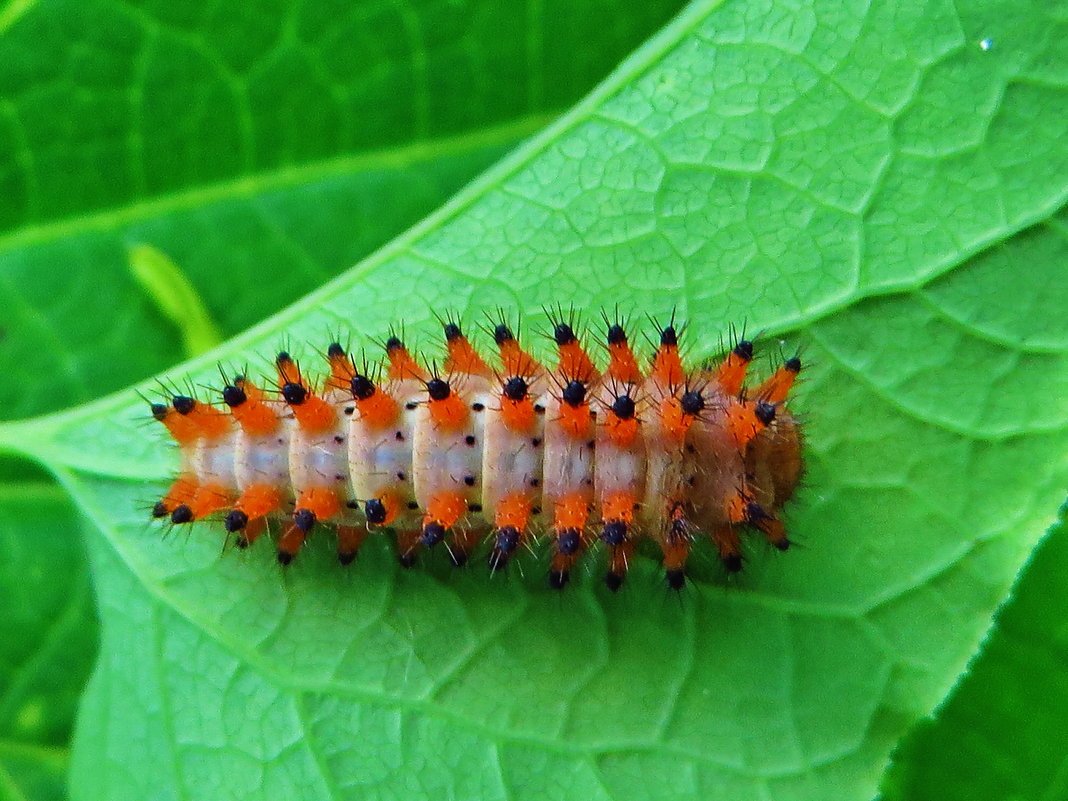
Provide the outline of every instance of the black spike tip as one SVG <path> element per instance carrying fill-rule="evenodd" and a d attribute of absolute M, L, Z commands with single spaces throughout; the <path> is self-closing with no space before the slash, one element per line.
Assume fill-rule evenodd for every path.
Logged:
<path fill-rule="evenodd" d="M 232 533 L 242 530 L 247 526 L 248 520 L 247 514 L 240 510 L 234 509 L 229 512 L 224 520 L 224 524 L 226 531 Z"/>
<path fill-rule="evenodd" d="M 612 521 L 605 524 L 602 531 L 601 536 L 602 541 L 606 544 L 614 547 L 622 545 L 625 541 L 627 536 L 627 524 L 621 521 Z"/>
<path fill-rule="evenodd" d="M 617 593 L 622 586 L 624 581 L 624 575 L 616 572 L 609 572 L 605 574 L 604 581 L 609 590 Z"/>
<path fill-rule="evenodd" d="M 755 414 L 758 420 L 767 427 L 775 419 L 776 411 L 776 405 L 765 401 L 757 401 L 755 409 Z"/>
<path fill-rule="evenodd" d="M 686 579 L 684 570 L 680 569 L 672 569 L 665 572 L 666 580 L 669 588 L 675 591 L 680 591 L 685 585 Z"/>
<path fill-rule="evenodd" d="M 448 382 L 440 378 L 432 378 L 426 385 L 426 389 L 431 399 L 435 401 L 439 401 L 444 400 L 450 396 L 450 388 Z"/>
<path fill-rule="evenodd" d="M 514 376 L 505 381 L 503 388 L 503 392 L 504 396 L 514 401 L 521 401 L 525 399 L 529 388 L 527 383 L 521 376 Z"/>
<path fill-rule="evenodd" d="M 327 354 L 329 358 L 344 357 L 346 354 L 345 350 L 341 344 L 337 342 L 333 342 L 328 347 Z"/>
<path fill-rule="evenodd" d="M 387 514 L 386 508 L 381 499 L 373 498 L 366 501 L 364 508 L 367 522 L 373 525 L 381 525 L 385 521 Z"/>
<path fill-rule="evenodd" d="M 293 520 L 296 527 L 303 532 L 307 533 L 313 528 L 317 521 L 315 513 L 311 510 L 302 508 L 294 511 Z"/>
<path fill-rule="evenodd" d="M 433 547 L 440 543 L 444 538 L 446 532 L 445 527 L 436 521 L 432 521 L 424 525 L 420 538 L 420 542 L 425 546 L 429 548 Z"/>
<path fill-rule="evenodd" d="M 191 522 L 193 519 L 193 515 L 190 507 L 184 504 L 181 504 L 174 509 L 171 514 L 171 522 L 175 524 L 182 524 Z"/>
<path fill-rule="evenodd" d="M 549 576 L 549 585 L 552 589 L 561 590 L 567 585 L 570 575 L 568 571 L 550 571 Z"/>
<path fill-rule="evenodd" d="M 243 404 L 247 401 L 247 395 L 241 388 L 235 385 L 226 385 L 222 391 L 222 397 L 227 406 L 232 408 L 237 407 Z"/>
<path fill-rule="evenodd" d="M 754 347 L 751 341 L 743 339 L 739 341 L 732 351 L 734 355 L 747 362 L 752 361 L 754 353 Z"/>

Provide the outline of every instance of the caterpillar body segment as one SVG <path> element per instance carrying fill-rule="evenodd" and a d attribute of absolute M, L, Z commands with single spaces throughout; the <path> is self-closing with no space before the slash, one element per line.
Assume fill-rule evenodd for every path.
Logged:
<path fill-rule="evenodd" d="M 381 379 L 373 368 L 359 367 L 336 342 L 327 351 L 329 370 L 321 387 L 308 380 L 288 352 L 276 356 L 276 393 L 238 375 L 222 390 L 223 409 L 180 395 L 151 408 L 180 446 L 179 476 L 152 512 L 176 525 L 217 516 L 244 547 L 270 528 L 276 529 L 279 561 L 288 564 L 317 525 L 336 529 L 340 562 L 352 562 L 369 531 L 394 530 L 400 563 L 412 567 L 422 551 L 443 545 L 458 566 L 484 544 L 490 571 L 503 570 L 520 550 L 546 546 L 550 586 L 562 588 L 589 551 L 604 551 L 606 584 L 614 591 L 622 585 L 640 542 L 648 539 L 659 549 L 670 588 L 685 584 L 687 559 L 698 540 L 710 540 L 727 571 L 741 570 L 743 536 L 751 531 L 783 551 L 791 544 L 779 512 L 793 494 L 803 470 L 800 426 L 785 406 L 802 364 L 792 357 L 753 390 L 745 389 L 753 343 L 739 340 L 719 364 L 687 369 L 674 323 L 660 329 L 657 349 L 643 371 L 621 322 L 606 319 L 608 359 L 603 371 L 579 340 L 571 320 L 552 321 L 557 364 L 543 367 L 522 347 L 504 321 L 491 328 L 500 358 L 485 361 L 453 320 L 444 321 L 447 355 L 440 371 L 420 365 L 396 335 L 384 342 L 389 363 Z"/>

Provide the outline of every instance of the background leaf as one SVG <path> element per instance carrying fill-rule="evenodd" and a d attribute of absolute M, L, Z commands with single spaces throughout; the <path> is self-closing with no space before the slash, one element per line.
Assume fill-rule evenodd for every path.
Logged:
<path fill-rule="evenodd" d="M 418 0 L 388 7 L 365 3 L 257 4 L 255 14 L 243 19 L 244 8 L 208 9 L 199 3 L 9 2 L 0 12 L 0 286 L 0 360 L 7 380 L 0 384 L 0 420 L 72 406 L 163 370 L 186 356 L 182 333 L 128 269 L 129 253 L 150 251 L 169 260 L 194 297 L 205 299 L 209 317 L 195 326 L 238 332 L 328 279 L 427 213 L 487 165 L 568 105 L 682 4 L 679 0 L 659 0 L 612 9 L 612 24 L 602 22 L 607 3 L 482 4 L 470 11 L 450 2 Z M 50 476 L 22 461 L 0 460 L 0 530 L 11 570 L 0 583 L 15 606 L 0 612 L 5 630 L 16 637 L 0 655 L 0 798 L 61 798 L 74 700 L 86 681 L 96 642 L 96 620 L 88 602 L 80 517 Z M 564 13 L 567 30 L 545 32 Z M 26 548 L 28 531 L 48 546 Z M 33 583 L 47 575 L 47 593 Z"/>
<path fill-rule="evenodd" d="M 266 353 L 284 330 L 297 342 L 315 342 L 356 314 L 360 335 L 379 335 L 397 318 L 426 333 L 430 307 L 530 307 L 559 299 L 583 307 L 614 303 L 660 314 L 677 304 L 692 322 L 694 355 L 710 353 L 724 321 L 742 318 L 805 344 L 815 367 L 802 399 L 810 417 L 811 490 L 793 507 L 792 528 L 808 548 L 781 558 L 758 552 L 736 586 L 699 583 L 680 608 L 645 561 L 623 599 L 605 597 L 592 580 L 562 600 L 542 587 L 539 574 L 493 583 L 472 571 L 398 573 L 379 542 L 349 574 L 335 567 L 324 536 L 277 583 L 262 580 L 272 558 L 265 546 L 244 559 L 218 554 L 218 533 L 201 530 L 181 544 L 148 537 L 133 502 L 143 478 L 167 473 L 159 442 L 136 427 L 127 395 L 49 420 L 5 427 L 0 440 L 46 460 L 102 529 L 90 542 L 105 621 L 101 662 L 83 708 L 74 787 L 115 797 L 212 795 L 220 787 L 242 796 L 385 794 L 510 796 L 863 798 L 871 794 L 892 742 L 945 693 L 985 628 L 990 612 L 1063 496 L 1066 477 L 1065 285 L 1058 281 L 1068 160 L 1065 148 L 1063 23 L 1040 6 L 896 6 L 887 10 L 806 4 L 790 10 L 737 2 L 694 5 L 568 116 L 421 224 L 343 278 L 212 356 L 246 359 L 250 345 Z"/>
<path fill-rule="evenodd" d="M 1007 604 L 1000 611 L 982 653 L 935 719 L 918 726 L 895 752 L 894 763 L 883 782 L 885 801 L 936 799 L 943 801 L 980 798 L 1057 799 L 1068 795 L 1068 770 L 1062 736 L 1068 705 L 1068 631 L 1064 611 L 1068 604 L 1068 590 L 1063 579 L 1068 571 L 1068 529 L 1062 520 L 1041 542 Z"/>

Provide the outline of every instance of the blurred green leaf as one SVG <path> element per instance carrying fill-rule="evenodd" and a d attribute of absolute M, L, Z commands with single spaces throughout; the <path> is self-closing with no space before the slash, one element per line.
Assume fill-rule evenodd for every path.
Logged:
<path fill-rule="evenodd" d="M 1035 551 L 1009 602 L 1002 608 L 980 656 L 935 718 L 917 727 L 895 752 L 894 763 L 884 779 L 884 801 L 972 801 L 976 799 L 1032 799 L 1048 801 L 1068 797 L 1068 761 L 1064 744 L 1065 721 L 1068 717 L 1068 610 L 1068 529 L 1062 519 Z"/>

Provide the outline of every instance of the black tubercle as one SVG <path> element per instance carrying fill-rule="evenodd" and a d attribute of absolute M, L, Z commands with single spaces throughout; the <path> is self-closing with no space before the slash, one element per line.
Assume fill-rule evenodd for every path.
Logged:
<path fill-rule="evenodd" d="M 286 351 L 279 351 L 276 356 L 275 361 L 276 365 L 281 365 L 289 363 L 292 361 L 291 355 Z"/>
<path fill-rule="evenodd" d="M 753 342 L 744 339 L 739 341 L 732 351 L 734 355 L 747 362 L 752 361 L 754 353 Z"/>
<path fill-rule="evenodd" d="M 627 337 L 624 328 L 618 324 L 613 324 L 609 326 L 607 337 L 608 344 L 613 345 L 625 344 L 627 341 Z"/>
<path fill-rule="evenodd" d="M 680 402 L 682 410 L 685 414 L 693 416 L 699 415 L 706 407 L 702 393 L 698 390 L 688 390 L 683 394 Z"/>
<path fill-rule="evenodd" d="M 669 325 L 662 329 L 660 335 L 660 344 L 663 346 L 677 346 L 678 342 L 677 332 L 674 326 Z"/>
<path fill-rule="evenodd" d="M 301 384 L 289 382 L 282 386 L 281 391 L 284 400 L 290 405 L 294 406 L 303 404 L 307 398 L 308 392 Z"/>
<path fill-rule="evenodd" d="M 365 400 L 371 397 L 375 391 L 375 387 L 373 382 L 368 377 L 361 374 L 356 374 L 350 381 L 350 390 L 353 397 L 358 400 Z"/>
<path fill-rule="evenodd" d="M 227 515 L 225 519 L 224 524 L 226 531 L 232 533 L 242 530 L 247 526 L 248 520 L 247 514 L 242 511 L 237 509 L 232 509 Z"/>
<path fill-rule="evenodd" d="M 190 507 L 184 504 L 181 504 L 174 509 L 171 514 L 171 522 L 175 524 L 182 524 L 190 522 L 194 519 Z"/>
<path fill-rule="evenodd" d="M 561 395 L 562 401 L 573 407 L 581 406 L 585 401 L 587 388 L 583 381 L 575 380 L 571 380 L 564 388 Z"/>
<path fill-rule="evenodd" d="M 514 335 L 511 329 L 504 323 L 500 323 L 495 326 L 493 334 L 495 342 L 498 346 L 502 345 L 507 342 L 514 340 Z"/>
<path fill-rule="evenodd" d="M 776 405 L 765 401 L 757 401 L 755 409 L 755 414 L 758 420 L 765 425 L 770 425 L 775 418 L 776 412 Z"/>
<path fill-rule="evenodd" d="M 177 412 L 183 415 L 187 415 L 192 412 L 197 402 L 193 398 L 186 396 L 174 396 L 172 399 L 172 406 Z"/>
<path fill-rule="evenodd" d="M 514 401 L 521 401 L 526 398 L 528 390 L 528 384 L 521 376 L 514 376 L 506 380 L 503 386 L 503 392 L 504 396 Z"/>
<path fill-rule="evenodd" d="M 610 546 L 620 546 L 625 542 L 627 535 L 627 524 L 621 521 L 610 521 L 604 525 L 603 529 L 600 536 L 603 542 Z"/>
<path fill-rule="evenodd" d="M 557 539 L 557 551 L 563 555 L 573 555 L 578 552 L 581 542 L 579 531 L 577 529 L 569 528 L 559 532 Z"/>
<path fill-rule="evenodd" d="M 570 575 L 568 571 L 550 571 L 549 578 L 549 586 L 554 589 L 561 590 L 567 585 Z"/>
<path fill-rule="evenodd" d="M 225 403 L 232 408 L 242 405 L 247 401 L 247 395 L 240 387 L 231 384 L 224 387 L 222 391 L 222 396 Z"/>
<path fill-rule="evenodd" d="M 741 571 L 743 566 L 741 554 L 735 553 L 729 553 L 721 556 L 721 561 L 725 569 L 731 573 L 736 573 Z"/>
<path fill-rule="evenodd" d="M 506 526 L 496 530 L 495 549 L 501 553 L 511 555 L 519 545 L 520 533 L 514 526 Z"/>
<path fill-rule="evenodd" d="M 604 577 L 605 583 L 609 590 L 616 593 L 621 587 L 624 581 L 624 577 L 623 574 L 612 572 L 607 572 Z"/>
<path fill-rule="evenodd" d="M 613 413 L 619 418 L 624 420 L 633 418 L 635 413 L 635 401 L 628 395 L 618 395 L 614 401 L 611 408 Z"/>
<path fill-rule="evenodd" d="M 424 525 L 421 535 L 420 540 L 423 545 L 427 547 L 433 547 L 440 543 L 444 538 L 446 532 L 445 527 L 436 521 L 432 521 Z"/>
<path fill-rule="evenodd" d="M 753 502 L 746 503 L 745 512 L 746 521 L 755 527 L 760 528 L 768 521 L 772 518 L 764 509 L 760 504 Z"/>
<path fill-rule="evenodd" d="M 345 566 L 351 565 L 357 557 L 357 552 L 338 552 L 338 561 L 340 565 Z"/>
<path fill-rule="evenodd" d="M 396 350 L 402 349 L 405 347 L 401 339 L 396 336 L 390 336 L 385 343 L 385 347 L 388 353 Z"/>
<path fill-rule="evenodd" d="M 286 551 L 278 551 L 277 556 L 277 560 L 280 565 L 285 566 L 289 565 L 293 559 L 293 554 Z"/>
<path fill-rule="evenodd" d="M 465 566 L 469 560 L 469 556 L 467 552 L 455 548 L 449 551 L 449 557 L 453 566 L 459 568 Z"/>
<path fill-rule="evenodd" d="M 686 578 L 684 570 L 678 569 L 666 570 L 665 576 L 669 588 L 676 591 L 682 590 L 685 585 Z"/>
<path fill-rule="evenodd" d="M 384 523 L 387 515 L 387 511 L 383 502 L 375 497 L 366 501 L 365 506 L 365 513 L 368 523 L 378 525 Z"/>
<path fill-rule="evenodd" d="M 337 342 L 334 342 L 329 345 L 327 352 L 328 357 L 334 358 L 337 357 L 343 357 L 347 354 L 341 344 Z"/>
<path fill-rule="evenodd" d="M 432 400 L 437 401 L 445 400 L 450 394 L 450 388 L 448 382 L 440 378 L 435 377 L 428 381 L 426 385 L 427 392 Z"/>
<path fill-rule="evenodd" d="M 162 518 L 168 516 L 168 510 L 166 504 L 162 500 L 156 502 L 152 510 L 152 518 Z"/>
<path fill-rule="evenodd" d="M 449 322 L 444 325 L 444 333 L 447 341 L 452 341 L 462 337 L 463 335 L 459 325 L 453 322 Z"/>
<path fill-rule="evenodd" d="M 307 533 L 313 528 L 317 520 L 315 513 L 308 509 L 297 509 L 294 513 L 293 519 L 296 527 L 303 532 Z"/>
<path fill-rule="evenodd" d="M 788 371 L 795 373 L 795 374 L 800 372 L 802 368 L 802 361 L 799 356 L 794 356 L 786 361 L 783 366 Z"/>
<path fill-rule="evenodd" d="M 401 567 L 405 569 L 410 569 L 414 567 L 417 561 L 416 554 L 413 552 L 398 555 L 398 561 Z"/>
<path fill-rule="evenodd" d="M 576 341 L 576 337 L 572 328 L 568 323 L 560 322 L 554 326 L 554 339 L 557 345 L 562 346 L 568 345 Z"/>
<path fill-rule="evenodd" d="M 163 404 L 153 403 L 150 408 L 153 418 L 158 421 L 164 420 L 169 410 L 167 406 Z"/>

